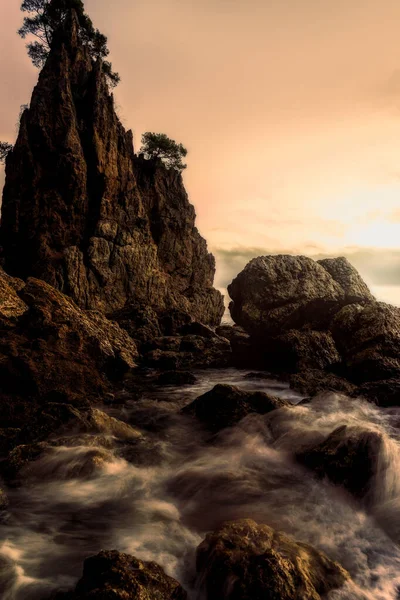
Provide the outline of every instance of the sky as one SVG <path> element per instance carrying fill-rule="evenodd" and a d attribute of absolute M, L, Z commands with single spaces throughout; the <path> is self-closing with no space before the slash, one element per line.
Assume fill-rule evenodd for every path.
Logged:
<path fill-rule="evenodd" d="M 273 253 L 305 254 L 317 257 L 347 255 L 380 299 L 400 304 L 400 2 L 391 0 L 189 0 L 86 0 L 85 5 L 96 26 L 108 36 L 112 63 L 123 79 L 115 92 L 119 115 L 125 127 L 132 129 L 137 151 L 143 131 L 164 132 L 189 148 L 184 181 L 198 216 L 197 224 L 217 259 L 217 285 L 223 289 L 252 256 Z M 0 73 L 2 84 L 0 120 L 0 139 L 14 142 L 20 105 L 27 104 L 38 74 L 26 55 L 23 41 L 15 34 L 21 22 L 20 0 L 0 0 Z"/>

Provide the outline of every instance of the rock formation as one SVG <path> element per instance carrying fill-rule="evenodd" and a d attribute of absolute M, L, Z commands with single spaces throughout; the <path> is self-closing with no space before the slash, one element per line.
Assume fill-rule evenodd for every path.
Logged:
<path fill-rule="evenodd" d="M 315 262 L 310 258 L 303 256 L 278 255 L 254 258 L 227 288 L 232 299 L 230 309 L 233 320 L 255 336 L 276 335 L 286 330 L 306 328 L 323 329 L 334 315 L 345 305 L 356 302 L 361 303 L 373 301 L 373 297 L 357 272 L 346 259 L 342 258 L 328 261 Z"/>
<path fill-rule="evenodd" d="M 259 525 L 250 518 L 226 523 L 218 530 L 208 535 L 198 548 L 197 555 L 197 569 L 199 580 L 203 585 L 207 600 L 252 600 L 266 598 L 281 600 L 319 600 L 331 590 L 341 587 L 349 578 L 348 573 L 337 563 L 307 544 L 299 543 L 284 534 L 278 533 L 266 525 Z"/>
<path fill-rule="evenodd" d="M 375 300 L 358 273 L 345 258 L 329 259 L 316 262 L 307 257 L 281 256 L 267 256 L 253 259 L 228 287 L 232 300 L 230 308 L 233 319 L 246 330 L 250 338 L 245 343 L 254 349 L 247 352 L 253 355 L 257 353 L 265 368 L 286 373 L 301 374 L 290 379 L 302 392 L 311 393 L 324 389 L 333 389 L 356 394 L 356 386 L 361 386 L 358 391 L 366 397 L 384 405 L 399 404 L 400 397 L 400 309 Z M 231 341 L 234 363 L 238 356 Z M 233 341 L 238 333 L 229 335 Z"/>
<path fill-rule="evenodd" d="M 69 298 L 42 281 L 31 278 L 26 282 L 9 277 L 0 268 L 0 325 L 1 333 L 0 362 L 0 400 L 3 427 L 19 427 L 21 421 L 24 425 L 37 405 L 49 402 L 67 402 L 82 405 L 103 396 L 109 390 L 110 380 L 116 379 L 135 367 L 138 356 L 136 345 L 126 332 L 99 312 L 82 310 Z"/>
<path fill-rule="evenodd" d="M 7 161 L 0 233 L 5 271 L 24 279 L 30 276 L 42 279 L 71 298 L 80 308 L 94 309 L 117 318 L 122 309 L 124 318 L 140 328 L 143 310 L 148 310 L 153 328 L 157 329 L 159 320 L 161 332 L 173 313 L 187 315 L 206 324 L 218 325 L 223 312 L 223 297 L 212 287 L 215 268 L 214 259 L 207 251 L 206 243 L 195 228 L 195 212 L 187 197 L 180 174 L 173 169 L 167 170 L 159 160 L 147 160 L 134 154 L 131 131 L 126 132 L 118 119 L 101 65 L 94 62 L 79 39 L 73 12 L 69 24 L 55 38 L 52 49 L 32 96 L 30 108 L 23 112 L 17 142 Z"/>

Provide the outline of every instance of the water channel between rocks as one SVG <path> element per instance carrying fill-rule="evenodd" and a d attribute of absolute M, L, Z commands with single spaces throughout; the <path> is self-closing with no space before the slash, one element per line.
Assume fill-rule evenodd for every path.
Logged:
<path fill-rule="evenodd" d="M 244 380 L 245 371 L 227 369 L 196 372 L 199 381 L 195 386 L 165 387 L 118 406 L 99 407 L 109 414 L 130 424 L 140 435 L 130 443 L 122 442 L 109 435 L 72 434 L 59 439 L 21 474 L 21 485 L 9 489 L 10 509 L 3 517 L 0 551 L 0 587 L 3 600 L 43 600 L 55 589 L 71 589 L 81 575 L 83 559 L 104 549 L 116 549 L 146 560 L 154 560 L 185 586 L 191 599 L 198 598 L 194 578 L 195 551 L 205 534 L 227 519 L 247 517 L 294 535 L 297 540 L 309 542 L 342 564 L 351 573 L 354 583 L 329 594 L 328 599 L 396 600 L 400 580 L 400 470 L 399 433 L 400 409 L 381 409 L 371 404 L 333 394 L 325 394 L 293 410 L 284 408 L 265 415 L 249 415 L 236 426 L 212 437 L 192 418 L 178 414 L 181 408 L 218 383 L 237 385 L 249 391 L 262 390 L 297 404 L 302 398 L 282 383 L 259 378 Z M 293 460 L 293 452 L 306 442 L 328 434 L 343 423 L 378 430 L 385 435 L 385 460 L 374 484 L 381 490 L 369 514 L 342 489 L 317 479 Z"/>

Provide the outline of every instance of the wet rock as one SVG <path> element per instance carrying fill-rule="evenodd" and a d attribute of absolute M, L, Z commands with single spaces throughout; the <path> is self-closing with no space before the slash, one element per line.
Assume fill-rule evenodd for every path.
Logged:
<path fill-rule="evenodd" d="M 5 480 L 14 480 L 24 468 L 24 475 L 28 472 L 26 468 L 48 451 L 60 445 L 64 446 L 87 445 L 111 447 L 119 443 L 136 443 L 142 439 L 142 434 L 127 423 L 110 416 L 96 408 L 82 407 L 78 408 L 71 405 L 53 403 L 40 408 L 32 417 L 29 424 L 21 430 L 15 441 L 15 446 L 8 454 L 0 467 Z M 70 477 L 88 475 L 101 463 L 109 459 L 108 453 L 102 448 L 93 447 L 82 460 L 72 465 L 69 471 Z M 90 434 L 91 439 L 86 442 L 84 434 Z M 113 439 L 107 443 L 107 438 Z"/>
<path fill-rule="evenodd" d="M 159 375 L 156 381 L 157 385 L 169 385 L 174 386 L 189 385 L 193 385 L 198 381 L 194 374 L 188 371 L 167 371 Z"/>
<path fill-rule="evenodd" d="M 329 591 L 342 587 L 349 578 L 349 574 L 337 563 L 329 559 L 326 555 L 307 544 L 297 542 L 288 536 L 277 532 L 266 525 L 259 525 L 248 518 L 236 521 L 227 522 L 214 532 L 208 535 L 198 548 L 196 564 L 199 583 L 203 588 L 207 600 L 254 600 L 263 598 L 277 600 L 321 600 Z"/>
<path fill-rule="evenodd" d="M 335 484 L 341 485 L 358 498 L 362 498 L 368 493 L 371 480 L 374 475 L 379 454 L 384 443 L 382 434 L 378 431 L 365 429 L 360 427 L 344 425 L 336 429 L 324 440 L 301 450 L 296 455 L 298 461 L 315 472 L 317 476 L 321 478 L 326 477 Z"/>
<path fill-rule="evenodd" d="M 113 99 L 100 63 L 93 61 L 78 36 L 74 19 L 70 19 L 53 41 L 51 51 L 34 90 L 29 108 L 22 114 L 18 139 L 7 161 L 0 234 L 6 271 L 25 279 L 30 276 L 41 279 L 72 298 L 79 307 L 117 316 L 117 311 L 133 305 L 131 326 L 127 310 L 121 316 L 121 321 L 135 338 L 142 339 L 152 335 L 159 326 L 161 333 L 166 332 L 161 324 L 176 310 L 206 324 L 218 325 L 224 311 L 222 295 L 213 287 L 215 263 L 195 225 L 195 211 L 188 199 L 181 175 L 173 169 L 168 170 L 160 160 L 148 160 L 134 155 L 131 131 L 125 131 L 116 114 Z M 157 313 L 158 322 L 154 324 L 143 314 L 142 323 L 137 321 L 136 305 L 149 307 Z"/>
<path fill-rule="evenodd" d="M 182 414 L 193 415 L 200 421 L 211 431 L 215 433 L 226 427 L 230 427 L 236 424 L 247 415 L 251 413 L 265 414 L 273 410 L 290 405 L 287 401 L 274 397 L 268 395 L 262 392 L 247 392 L 236 387 L 228 385 L 219 384 L 211 390 L 199 397 L 190 404 L 182 409 Z"/>
<path fill-rule="evenodd" d="M 28 423 L 21 429 L 17 439 L 20 444 L 36 443 L 46 440 L 52 441 L 62 437 L 71 439 L 78 434 L 91 434 L 95 436 L 111 436 L 121 441 L 132 441 L 141 438 L 140 432 L 128 424 L 108 415 L 99 409 L 85 406 L 76 407 L 68 404 L 56 403 L 48 403 L 38 408 L 32 415 Z"/>
<path fill-rule="evenodd" d="M 6 460 L 1 463 L 1 473 L 6 481 L 12 481 L 16 479 L 20 471 L 40 457 L 44 451 L 50 447 L 47 443 L 41 441 L 41 443 L 17 446 L 8 455 Z"/>
<path fill-rule="evenodd" d="M 400 405 L 400 378 L 393 378 L 385 380 L 369 382 L 362 384 L 358 389 L 358 394 L 366 399 L 375 403 L 379 406 L 387 407 Z"/>
<path fill-rule="evenodd" d="M 176 580 L 166 575 L 162 568 L 154 562 L 144 562 L 132 556 L 118 552 L 114 551 L 103 551 L 98 554 L 85 560 L 84 564 L 83 575 L 76 587 L 75 591 L 68 596 L 69 600 L 127 600 L 133 598 L 140 600 L 186 600 L 187 594 Z"/>
<path fill-rule="evenodd" d="M 351 396 L 356 395 L 359 388 L 347 380 L 336 375 L 322 370 L 314 369 L 308 369 L 290 376 L 290 387 L 302 394 L 307 394 L 311 396 L 314 396 L 324 391 L 330 391 L 339 392 Z"/>

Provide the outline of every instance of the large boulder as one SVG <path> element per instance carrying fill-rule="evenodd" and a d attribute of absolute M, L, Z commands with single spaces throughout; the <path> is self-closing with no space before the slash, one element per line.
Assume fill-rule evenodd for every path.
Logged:
<path fill-rule="evenodd" d="M 266 414 L 271 411 L 289 405 L 287 401 L 274 397 L 262 392 L 248 392 L 234 386 L 218 384 L 211 390 L 207 392 L 182 409 L 182 413 L 195 416 L 201 422 L 211 431 L 215 433 L 224 428 L 233 426 L 250 413 Z"/>
<path fill-rule="evenodd" d="M 274 530 L 266 525 L 259 525 L 250 518 L 226 523 L 214 532 L 208 535 L 198 548 L 196 564 L 199 583 L 203 588 L 205 600 L 319 600 L 330 591 L 341 587 L 349 578 L 348 573 L 338 564 L 308 544 L 296 542 L 291 538 Z"/>
<path fill-rule="evenodd" d="M 76 20 L 72 15 L 54 37 L 50 54 L 40 75 L 29 106 L 22 114 L 18 138 L 6 164 L 6 179 L 3 196 L 0 234 L 6 270 L 15 276 L 40 278 L 72 298 L 80 308 L 92 309 L 121 318 L 135 338 L 145 338 L 176 309 L 206 324 L 218 325 L 224 311 L 223 298 L 213 286 L 215 261 L 195 225 L 196 213 L 188 198 L 180 173 L 173 169 L 167 169 L 160 159 L 147 160 L 142 156 L 135 156 L 131 131 L 126 132 L 118 118 L 101 62 L 92 60 L 89 48 L 82 43 Z M 137 317 L 137 306 L 152 309 Z"/>
<path fill-rule="evenodd" d="M 307 324 L 315 328 L 319 328 L 329 322 L 329 318 L 343 306 L 353 301 L 371 301 L 371 296 L 365 285 L 365 296 L 362 295 L 362 280 L 350 264 L 346 263 L 346 277 L 338 277 L 338 281 L 331 275 L 343 270 L 331 262 L 328 270 L 325 265 L 304 256 L 275 255 L 259 257 L 251 260 L 241 273 L 236 277 L 228 287 L 228 291 L 232 300 L 230 307 L 231 314 L 234 321 L 256 337 L 279 334 L 283 330 L 298 329 Z M 343 259 L 339 259 L 341 268 L 343 266 Z"/>
<path fill-rule="evenodd" d="M 74 592 L 53 595 L 52 600 L 155 600 L 186 600 L 187 595 L 179 582 L 165 574 L 164 570 L 157 564 L 153 562 L 145 562 L 134 557 L 114 550 L 115 551 L 103 551 L 96 555 L 85 560 L 82 577 L 78 583 Z"/>
<path fill-rule="evenodd" d="M 363 498 L 368 494 L 371 481 L 376 471 L 379 456 L 382 451 L 384 442 L 383 433 L 373 429 L 364 429 L 360 427 L 343 425 L 339 427 L 322 441 L 302 449 L 296 453 L 297 460 L 315 472 L 319 478 L 328 477 L 335 485 L 341 485 L 358 498 Z"/>

